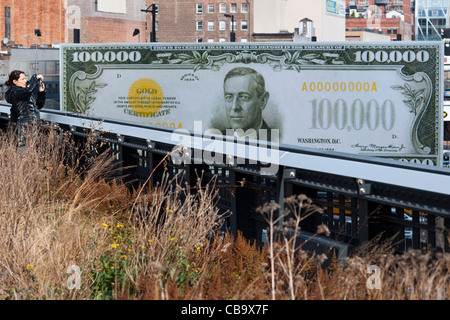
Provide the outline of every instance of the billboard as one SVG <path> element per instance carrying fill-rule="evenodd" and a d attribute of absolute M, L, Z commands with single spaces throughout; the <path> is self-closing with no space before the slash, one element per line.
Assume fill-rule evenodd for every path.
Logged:
<path fill-rule="evenodd" d="M 201 129 L 244 138 L 274 141 L 283 145 L 298 146 L 396 159 L 412 162 L 439 165 L 442 152 L 442 102 L 443 46 L 441 42 L 380 42 L 374 43 L 353 42 L 345 43 L 205 43 L 177 44 L 173 43 L 117 44 L 61 44 L 61 105 L 64 110 L 95 116 L 192 131 L 201 125 Z"/>

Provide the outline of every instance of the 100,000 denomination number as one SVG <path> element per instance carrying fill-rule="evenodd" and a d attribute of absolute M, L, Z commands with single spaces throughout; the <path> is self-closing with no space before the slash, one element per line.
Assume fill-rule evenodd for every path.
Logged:
<path fill-rule="evenodd" d="M 389 53 L 385 51 L 378 51 L 374 52 L 369 50 L 365 51 L 359 51 L 355 52 L 355 62 L 361 62 L 370 63 L 376 61 L 382 63 L 392 63 L 390 62 L 397 63 L 403 61 L 409 63 L 416 61 L 421 62 L 426 62 L 430 59 L 430 54 L 426 51 L 422 50 L 417 52 L 410 50 L 404 52 L 396 51 L 392 51 Z"/>
<path fill-rule="evenodd" d="M 328 99 L 323 99 L 319 101 L 316 99 L 310 101 L 312 109 L 312 115 L 311 119 L 312 123 L 310 129 L 317 129 L 328 130 L 332 125 L 339 130 L 360 130 L 366 127 L 374 132 L 381 126 L 384 130 L 389 131 L 393 129 L 395 125 L 395 107 L 393 102 L 389 99 L 385 100 L 380 106 L 378 100 L 372 99 L 365 104 L 362 100 L 358 99 L 354 100 L 350 108 L 346 101 L 342 99 L 338 99 L 333 103 Z"/>
<path fill-rule="evenodd" d="M 76 63 L 80 62 L 85 63 L 90 61 L 97 62 L 125 62 L 129 61 L 134 62 L 140 61 L 142 57 L 140 51 L 130 51 L 132 52 L 124 51 L 120 51 L 116 52 L 112 51 L 107 51 L 103 53 L 99 51 L 90 52 L 86 51 L 79 52 L 72 52 L 72 62 L 76 62 Z"/>

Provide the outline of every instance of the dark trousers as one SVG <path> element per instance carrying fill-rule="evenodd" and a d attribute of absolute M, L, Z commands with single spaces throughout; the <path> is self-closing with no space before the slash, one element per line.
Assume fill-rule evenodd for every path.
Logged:
<path fill-rule="evenodd" d="M 39 138 L 38 137 L 38 133 L 39 119 L 35 117 L 32 117 L 24 119 L 19 119 L 16 124 L 16 130 L 18 145 L 18 147 L 24 147 L 26 143 L 26 137 L 32 137 L 35 139 Z"/>

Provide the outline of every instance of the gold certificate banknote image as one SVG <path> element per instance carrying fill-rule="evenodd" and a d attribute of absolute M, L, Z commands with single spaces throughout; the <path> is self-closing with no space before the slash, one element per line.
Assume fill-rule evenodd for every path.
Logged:
<path fill-rule="evenodd" d="M 61 104 L 65 110 L 89 115 L 160 127 L 193 131 L 195 124 L 201 124 L 202 130 L 262 141 L 275 141 L 281 145 L 307 147 L 340 152 L 369 155 L 438 166 L 442 149 L 442 107 L 443 47 L 440 42 L 382 42 L 372 43 L 352 42 L 348 43 L 240 43 L 177 44 L 161 43 L 131 44 L 66 44 L 61 46 Z"/>

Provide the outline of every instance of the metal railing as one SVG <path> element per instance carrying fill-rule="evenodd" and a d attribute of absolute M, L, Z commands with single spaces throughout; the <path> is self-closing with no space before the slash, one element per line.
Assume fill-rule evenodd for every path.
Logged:
<path fill-rule="evenodd" d="M 224 226 L 233 233 L 241 231 L 245 237 L 261 242 L 265 241 L 267 223 L 256 209 L 266 203 L 277 202 L 283 210 L 285 200 L 288 196 L 303 194 L 312 199 L 314 203 L 323 208 L 323 213 L 315 213 L 302 221 L 300 238 L 305 240 L 304 245 L 318 251 L 329 252 L 330 247 L 337 251 L 342 259 L 351 249 L 380 235 L 380 240 L 395 237 L 396 252 L 403 252 L 409 248 L 446 250 L 450 248 L 447 238 L 447 230 L 450 226 L 450 169 L 413 164 L 378 158 L 280 145 L 276 152 L 279 160 L 277 173 L 266 174 L 262 171 L 268 165 L 260 162 L 241 164 L 236 160 L 239 153 L 236 148 L 229 148 L 221 163 L 166 161 L 165 166 L 160 166 L 177 144 L 170 129 L 106 119 L 102 119 L 55 110 L 42 109 L 41 116 L 42 120 L 72 134 L 82 144 L 92 130 L 102 130 L 102 138 L 128 177 L 128 182 L 144 183 L 153 171 L 150 182 L 157 183 L 165 172 L 172 176 L 178 175 L 189 185 L 194 186 L 200 173 L 205 183 L 215 176 L 220 196 L 217 204 L 220 209 L 232 213 Z M 188 137 L 186 146 L 193 154 L 206 149 L 206 140 L 186 132 Z M 9 107 L 5 104 L 0 104 L 0 125 L 4 128 L 8 122 Z M 329 236 L 315 234 L 317 227 L 324 223 L 331 232 Z M 248 148 L 253 147 L 244 142 L 235 140 L 230 143 L 234 145 L 245 144 Z"/>

